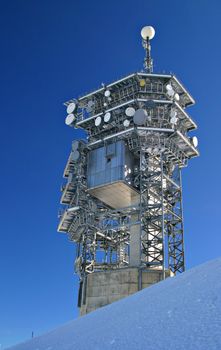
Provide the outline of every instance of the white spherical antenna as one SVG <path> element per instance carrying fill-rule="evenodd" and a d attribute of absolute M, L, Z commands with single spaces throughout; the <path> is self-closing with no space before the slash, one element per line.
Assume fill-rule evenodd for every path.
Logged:
<path fill-rule="evenodd" d="M 104 122 L 107 123 L 110 121 L 111 117 L 111 113 L 109 112 L 107 112 L 104 116 Z"/>
<path fill-rule="evenodd" d="M 174 95 L 174 99 L 177 101 L 181 100 L 180 99 L 180 97 L 178 93 L 175 93 Z"/>
<path fill-rule="evenodd" d="M 124 127 L 129 127 L 130 123 L 130 122 L 127 118 L 126 121 L 125 119 L 123 123 Z"/>
<path fill-rule="evenodd" d="M 147 118 L 147 114 L 146 110 L 142 109 L 138 109 L 135 113 L 133 119 L 134 123 L 138 125 L 143 125 L 145 122 Z"/>
<path fill-rule="evenodd" d="M 111 93 L 110 90 L 106 90 L 104 94 L 105 96 L 106 97 L 110 97 Z"/>
<path fill-rule="evenodd" d="M 130 117 L 134 116 L 135 112 L 135 109 L 132 107 L 128 107 L 127 109 L 126 107 L 125 114 L 129 117 Z"/>
<path fill-rule="evenodd" d="M 76 119 L 76 118 L 73 114 L 69 114 L 66 118 L 65 120 L 65 124 L 69 126 L 73 126 L 72 125 Z"/>
<path fill-rule="evenodd" d="M 149 40 L 153 39 L 153 38 L 155 35 L 155 29 L 151 26 L 146 26 L 142 28 L 141 33 L 142 38 L 145 40 L 149 39 Z"/>
<path fill-rule="evenodd" d="M 71 103 L 67 106 L 67 113 L 70 114 L 74 112 L 77 106 L 76 103 L 73 102 Z"/>
<path fill-rule="evenodd" d="M 196 147 L 198 146 L 198 140 L 196 136 L 195 136 L 193 137 L 192 138 L 192 142 L 195 148 Z"/>
<path fill-rule="evenodd" d="M 98 116 L 95 120 L 95 126 L 99 126 L 101 124 L 102 120 L 100 116 Z"/>

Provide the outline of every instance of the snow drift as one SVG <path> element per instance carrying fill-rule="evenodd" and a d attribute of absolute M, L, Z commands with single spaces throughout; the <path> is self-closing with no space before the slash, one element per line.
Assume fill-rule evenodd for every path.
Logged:
<path fill-rule="evenodd" d="M 142 350 L 169 350 L 183 349 L 188 350 L 210 350 L 221 349 L 221 257 L 188 271 L 176 277 L 168 279 L 152 286 L 124 299 L 102 308 L 50 332 L 25 343 L 9 348 L 15 350 L 110 350 Z"/>

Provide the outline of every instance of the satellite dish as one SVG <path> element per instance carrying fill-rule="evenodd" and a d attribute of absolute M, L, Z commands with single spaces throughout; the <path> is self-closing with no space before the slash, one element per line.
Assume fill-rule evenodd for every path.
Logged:
<path fill-rule="evenodd" d="M 95 120 L 95 126 L 99 126 L 101 124 L 102 120 L 100 116 L 98 116 Z"/>
<path fill-rule="evenodd" d="M 110 97 L 111 93 L 110 90 L 106 90 L 104 94 L 105 96 L 106 97 Z"/>
<path fill-rule="evenodd" d="M 170 119 L 170 123 L 174 125 L 178 124 L 177 123 L 178 119 L 176 116 L 174 116 Z"/>
<path fill-rule="evenodd" d="M 124 127 L 129 127 L 130 123 L 130 122 L 127 118 L 126 121 L 125 119 L 123 123 Z"/>
<path fill-rule="evenodd" d="M 146 84 L 144 79 L 140 79 L 142 80 L 139 80 L 139 83 L 140 87 L 144 87 L 145 85 Z"/>
<path fill-rule="evenodd" d="M 138 125 L 143 125 L 145 122 L 147 118 L 147 112 L 143 109 L 138 109 L 135 113 L 133 119 L 134 123 Z"/>
<path fill-rule="evenodd" d="M 177 116 L 177 111 L 173 110 L 171 110 L 170 113 L 170 117 L 173 118 Z"/>
<path fill-rule="evenodd" d="M 104 116 L 104 122 L 108 123 L 110 121 L 111 117 L 111 113 L 109 112 L 107 112 Z"/>
<path fill-rule="evenodd" d="M 149 100 L 145 102 L 145 106 L 146 108 L 150 108 L 151 109 L 155 107 L 155 102 L 153 100 Z"/>
<path fill-rule="evenodd" d="M 175 93 L 174 95 L 174 99 L 177 101 L 181 100 L 180 99 L 180 97 L 178 93 Z"/>
<path fill-rule="evenodd" d="M 191 140 L 195 148 L 196 147 L 198 146 L 198 140 L 196 136 L 194 136 L 194 138 L 193 136 Z"/>
<path fill-rule="evenodd" d="M 77 140 L 73 142 L 72 145 L 72 150 L 75 151 L 78 149 L 80 144 L 79 141 L 77 141 Z"/>
<path fill-rule="evenodd" d="M 135 109 L 132 107 L 128 107 L 127 109 L 126 107 L 125 114 L 129 117 L 130 117 L 134 116 L 135 112 Z"/>
<path fill-rule="evenodd" d="M 67 113 L 70 114 L 74 112 L 77 106 L 76 103 L 73 102 L 71 103 L 67 106 Z"/>
<path fill-rule="evenodd" d="M 86 112 L 91 112 L 93 109 L 95 103 L 91 100 L 89 101 L 88 101 L 86 110 L 88 111 Z"/>
<path fill-rule="evenodd" d="M 106 102 L 102 105 L 105 107 L 107 107 L 107 103 Z"/>
<path fill-rule="evenodd" d="M 167 84 L 166 87 L 167 92 L 168 91 L 173 90 L 173 88 L 171 84 Z"/>
<path fill-rule="evenodd" d="M 155 35 L 155 29 L 151 26 L 146 26 L 142 28 L 141 33 L 142 38 L 145 40 L 149 39 L 149 40 L 153 39 L 153 38 Z"/>
<path fill-rule="evenodd" d="M 73 114 L 69 114 L 66 118 L 65 120 L 65 124 L 69 126 L 73 126 L 72 125 L 76 119 L 76 118 Z"/>
<path fill-rule="evenodd" d="M 80 158 L 80 154 L 78 150 L 77 150 L 73 152 L 72 155 L 72 159 L 74 162 L 78 160 Z"/>
<path fill-rule="evenodd" d="M 167 93 L 167 94 L 169 97 L 173 97 L 175 93 L 173 89 L 172 90 L 168 90 Z"/>

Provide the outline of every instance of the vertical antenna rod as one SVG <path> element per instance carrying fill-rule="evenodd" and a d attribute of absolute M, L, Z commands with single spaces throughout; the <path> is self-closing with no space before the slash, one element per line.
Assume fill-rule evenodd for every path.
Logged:
<path fill-rule="evenodd" d="M 155 31 L 153 27 L 151 26 L 146 26 L 142 28 L 141 33 L 142 39 L 143 37 L 142 43 L 144 48 L 146 52 L 146 55 L 144 59 L 144 68 L 146 69 L 147 73 L 152 73 L 153 71 L 153 60 L 151 57 L 151 50 L 150 41 L 155 35 Z"/>

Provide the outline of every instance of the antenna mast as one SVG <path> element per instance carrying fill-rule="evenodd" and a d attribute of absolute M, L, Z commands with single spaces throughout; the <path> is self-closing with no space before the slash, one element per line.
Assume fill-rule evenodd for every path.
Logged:
<path fill-rule="evenodd" d="M 146 55 L 144 59 L 144 68 L 146 69 L 147 73 L 152 73 L 153 71 L 153 60 L 151 57 L 151 48 L 150 41 L 155 35 L 155 31 L 153 27 L 151 26 L 146 26 L 142 28 L 141 32 L 142 40 L 143 38 L 142 43 L 146 53 Z"/>

